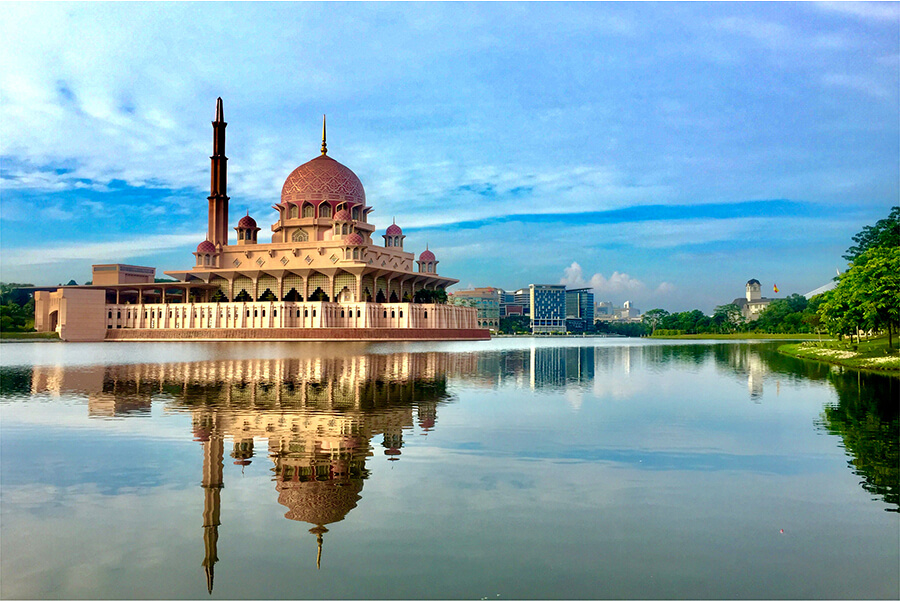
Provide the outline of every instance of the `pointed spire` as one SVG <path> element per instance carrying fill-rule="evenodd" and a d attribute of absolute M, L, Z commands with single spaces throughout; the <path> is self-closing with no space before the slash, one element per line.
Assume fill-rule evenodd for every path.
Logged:
<path fill-rule="evenodd" d="M 322 143 L 321 152 L 323 156 L 327 155 L 326 136 L 326 117 L 323 113 Z"/>
<path fill-rule="evenodd" d="M 223 109 L 223 102 L 221 97 L 218 96 L 216 106 L 216 115 L 215 122 L 224 122 Z"/>
<path fill-rule="evenodd" d="M 317 539 L 317 557 L 316 561 L 317 569 L 320 569 L 323 543 L 323 534 L 329 531 L 328 529 L 321 525 L 315 527 L 310 529 L 309 532 L 315 534 Z"/>

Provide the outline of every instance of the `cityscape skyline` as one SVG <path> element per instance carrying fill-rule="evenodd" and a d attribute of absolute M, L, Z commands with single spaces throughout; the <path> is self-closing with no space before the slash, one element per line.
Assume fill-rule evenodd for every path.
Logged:
<path fill-rule="evenodd" d="M 900 195 L 900 97 L 900 5 L 891 4 L 539 5 L 178 5 L 10 5 L 0 29 L 0 89 L 4 118 L 0 123 L 2 279 L 43 285 L 88 280 L 92 263 L 119 262 L 157 267 L 158 272 L 183 268 L 206 224 L 189 218 L 207 204 L 210 102 L 221 95 L 229 107 L 230 228 L 247 210 L 258 219 L 268 213 L 292 167 L 317 155 L 321 113 L 329 113 L 329 153 L 360 175 L 377 210 L 372 219 L 380 236 L 396 214 L 411 247 L 431 247 L 460 282 L 452 290 L 491 286 L 512 290 L 532 282 L 592 288 L 597 299 L 677 310 L 698 308 L 707 313 L 734 298 L 748 278 L 757 278 L 768 293 L 777 283 L 781 297 L 816 289 L 846 266 L 841 256 L 862 227 L 885 217 Z"/>

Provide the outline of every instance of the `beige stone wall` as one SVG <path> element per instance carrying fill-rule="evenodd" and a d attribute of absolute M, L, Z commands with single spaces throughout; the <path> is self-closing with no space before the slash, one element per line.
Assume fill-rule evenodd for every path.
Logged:
<path fill-rule="evenodd" d="M 61 340 L 74 341 L 90 341 L 103 340 L 107 329 L 104 317 L 106 294 L 103 289 L 89 289 L 61 288 L 54 292 L 35 292 L 35 327 L 38 332 L 58 331 Z"/>

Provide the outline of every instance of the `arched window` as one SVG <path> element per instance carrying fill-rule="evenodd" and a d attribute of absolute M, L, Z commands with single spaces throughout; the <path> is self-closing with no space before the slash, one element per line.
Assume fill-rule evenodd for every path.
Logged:
<path fill-rule="evenodd" d="M 305 230 L 297 229 L 292 234 L 292 241 L 297 242 L 303 242 L 308 241 L 308 235 Z"/>
<path fill-rule="evenodd" d="M 352 210 L 352 218 L 355 220 L 359 220 L 360 211 L 359 207 L 354 207 Z"/>
<path fill-rule="evenodd" d="M 314 217 L 314 207 L 309 203 L 303 205 L 302 210 L 302 216 L 305 218 Z"/>
<path fill-rule="evenodd" d="M 359 249 L 354 249 L 353 252 L 353 258 L 357 260 L 359 259 Z"/>
<path fill-rule="evenodd" d="M 211 260 L 210 255 L 206 254 L 204 258 L 206 266 L 211 264 L 210 258 Z"/>
<path fill-rule="evenodd" d="M 297 206 L 295 205 L 291 205 L 289 215 L 291 219 L 297 219 L 299 215 L 299 211 Z M 305 206 L 304 208 L 304 213 L 305 211 Z"/>
<path fill-rule="evenodd" d="M 345 258 L 349 260 L 351 257 L 351 251 L 348 247 L 348 249 L 345 249 Z"/>
<path fill-rule="evenodd" d="M 319 218 L 331 218 L 332 214 L 331 206 L 326 203 L 322 203 L 319 207 Z"/>
<path fill-rule="evenodd" d="M 244 238 L 244 230 L 239 229 L 237 233 L 237 236 L 238 240 L 243 240 Z"/>

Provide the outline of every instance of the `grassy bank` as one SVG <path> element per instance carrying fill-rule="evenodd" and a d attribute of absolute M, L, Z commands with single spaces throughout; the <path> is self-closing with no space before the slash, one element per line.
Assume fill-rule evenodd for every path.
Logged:
<path fill-rule="evenodd" d="M 749 339 L 772 340 L 784 339 L 797 340 L 820 340 L 823 336 L 816 334 L 777 334 L 755 333 L 710 334 L 692 334 L 670 335 L 653 335 L 652 338 L 667 339 L 706 340 L 740 340 Z"/>
<path fill-rule="evenodd" d="M 0 332 L 0 340 L 59 340 L 59 335 L 55 332 Z"/>
<path fill-rule="evenodd" d="M 796 344 L 783 345 L 777 349 L 783 354 L 804 359 L 809 359 L 859 369 L 887 372 L 900 375 L 900 354 L 896 348 L 897 340 L 894 341 L 895 347 L 890 350 L 887 345 L 887 337 L 864 341 L 859 344 L 854 344 L 832 340 L 817 342 L 810 341 Z"/>

